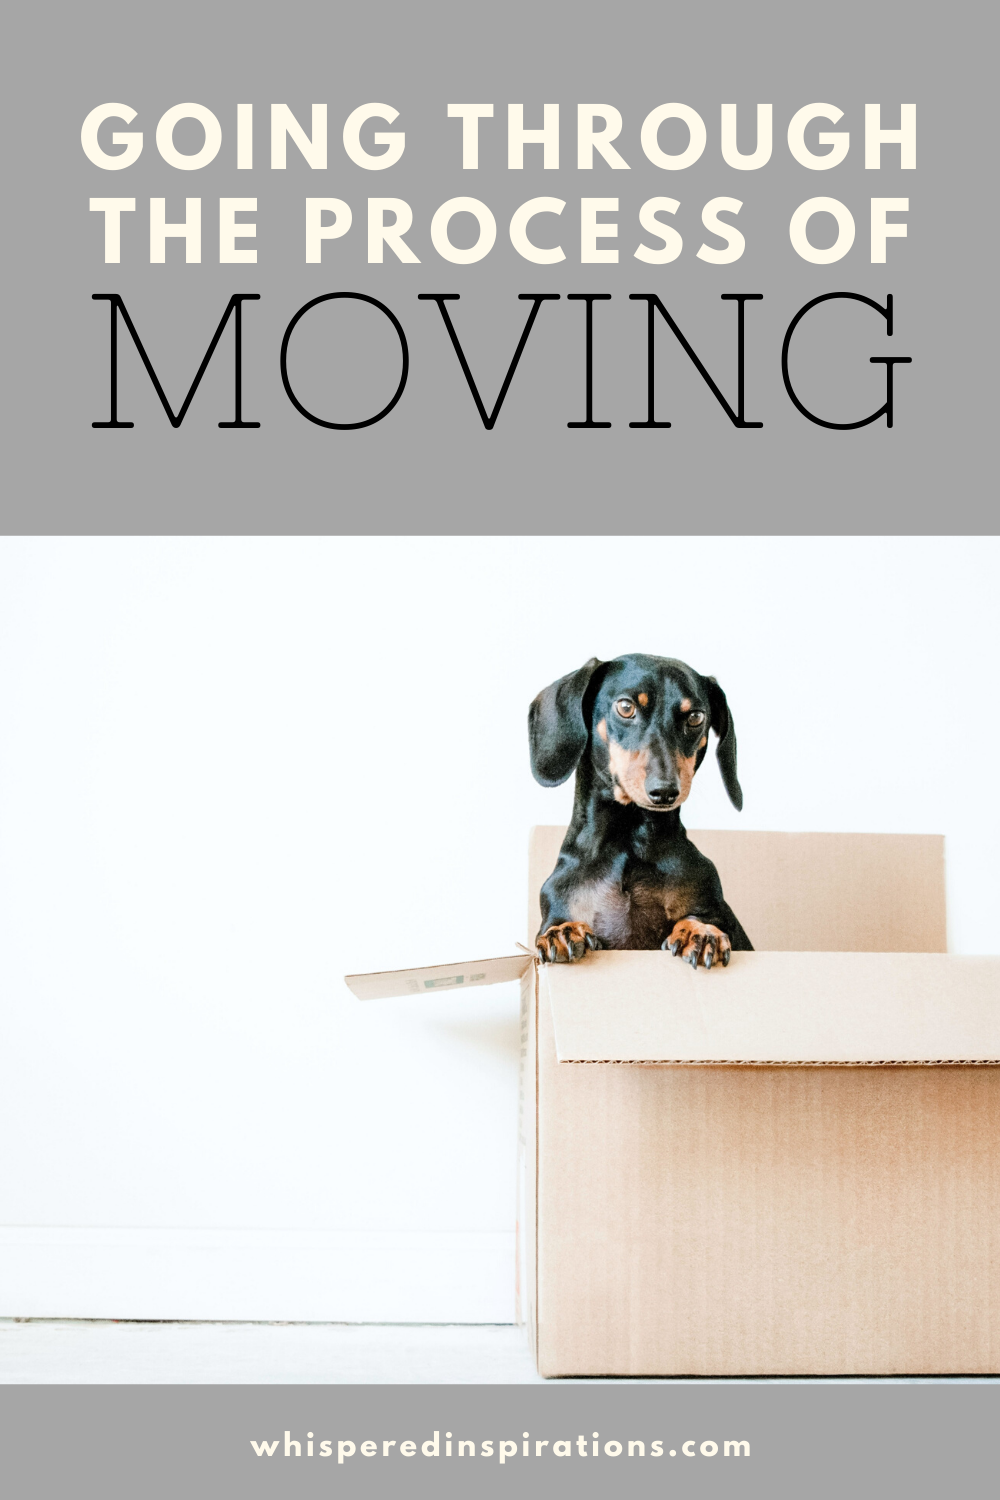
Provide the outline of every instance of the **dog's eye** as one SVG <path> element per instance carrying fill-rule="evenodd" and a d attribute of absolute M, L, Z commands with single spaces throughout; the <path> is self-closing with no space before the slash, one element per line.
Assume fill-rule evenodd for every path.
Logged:
<path fill-rule="evenodd" d="M 615 708 L 618 715 L 624 719 L 630 719 L 635 716 L 636 710 L 634 703 L 628 699 L 624 698 L 616 701 Z"/>
<path fill-rule="evenodd" d="M 691 728 L 697 728 L 702 726 L 705 721 L 705 714 L 702 712 L 692 712 L 687 717 L 687 725 Z"/>

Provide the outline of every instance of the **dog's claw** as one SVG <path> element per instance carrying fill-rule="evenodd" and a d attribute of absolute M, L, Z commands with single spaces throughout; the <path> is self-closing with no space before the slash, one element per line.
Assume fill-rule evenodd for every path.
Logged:
<path fill-rule="evenodd" d="M 723 967 L 728 966 L 732 952 L 727 947 L 722 956 Z"/>

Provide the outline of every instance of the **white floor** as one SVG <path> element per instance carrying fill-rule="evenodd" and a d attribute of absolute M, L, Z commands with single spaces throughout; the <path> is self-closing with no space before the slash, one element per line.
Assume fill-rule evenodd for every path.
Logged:
<path fill-rule="evenodd" d="M 53 1384 L 183 1383 L 320 1384 L 442 1383 L 511 1384 L 538 1383 L 524 1330 L 510 1325 L 435 1325 L 231 1323 L 148 1323 L 76 1320 L 0 1320 L 0 1383 Z"/>
<path fill-rule="evenodd" d="M 296 1323 L 147 1323 L 79 1320 L 0 1320 L 0 1383 L 505 1383 L 538 1382 L 524 1330 L 510 1325 L 391 1325 Z"/>

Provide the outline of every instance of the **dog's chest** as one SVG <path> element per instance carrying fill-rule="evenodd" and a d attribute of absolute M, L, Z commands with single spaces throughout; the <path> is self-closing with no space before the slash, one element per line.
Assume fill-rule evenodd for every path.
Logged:
<path fill-rule="evenodd" d="M 576 890 L 572 904 L 572 919 L 588 922 L 606 947 L 620 949 L 658 948 L 678 919 L 690 913 L 692 893 L 684 883 L 675 882 L 655 871 L 644 871 L 638 874 L 626 872 L 619 878 L 611 876 L 589 882 Z"/>

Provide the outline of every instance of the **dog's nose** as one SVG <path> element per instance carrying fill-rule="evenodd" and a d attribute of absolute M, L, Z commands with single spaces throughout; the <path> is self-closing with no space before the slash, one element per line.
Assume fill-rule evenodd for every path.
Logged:
<path fill-rule="evenodd" d="M 674 801 L 679 793 L 679 786 L 674 783 L 647 783 L 645 787 L 646 795 L 653 804 L 659 806 L 667 805 Z"/>

